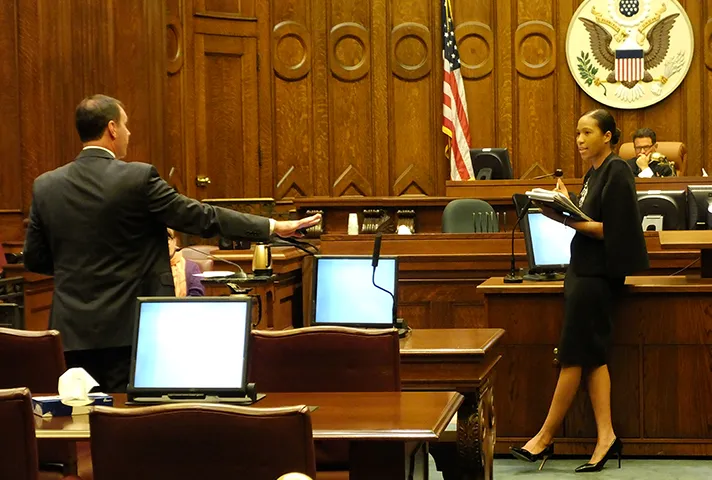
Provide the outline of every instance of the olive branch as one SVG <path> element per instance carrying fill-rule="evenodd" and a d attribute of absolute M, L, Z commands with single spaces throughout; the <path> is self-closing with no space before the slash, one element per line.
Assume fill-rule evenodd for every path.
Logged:
<path fill-rule="evenodd" d="M 595 77 L 599 69 L 592 64 L 589 53 L 582 51 L 580 56 L 577 57 L 578 64 L 577 65 L 581 79 L 589 86 L 593 86 L 594 82 L 597 86 L 602 86 L 604 90 L 604 96 L 607 96 L 607 90 L 600 80 Z"/>

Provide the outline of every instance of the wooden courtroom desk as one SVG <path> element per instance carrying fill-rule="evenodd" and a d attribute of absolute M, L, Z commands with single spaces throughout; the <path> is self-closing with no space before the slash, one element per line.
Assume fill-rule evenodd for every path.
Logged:
<path fill-rule="evenodd" d="M 256 328 L 265 329 L 284 329 L 299 326 L 302 319 L 302 259 L 307 253 L 294 247 L 272 247 L 272 260 L 273 278 L 268 281 L 240 281 L 234 282 L 242 287 L 254 289 L 249 293 L 260 296 L 262 307 L 262 319 Z M 239 264 L 245 272 L 252 273 L 252 250 L 216 250 L 210 253 L 219 259 L 214 260 L 213 269 L 235 271 L 235 267 L 227 263 L 218 261 L 221 258 Z M 229 288 L 221 281 L 212 281 L 208 279 L 203 281 L 206 291 L 206 296 L 221 296 L 230 294 Z M 258 318 L 257 305 L 253 305 L 253 323 L 256 323 Z"/>
<path fill-rule="evenodd" d="M 340 393 L 270 393 L 253 405 L 257 407 L 278 407 L 301 404 L 319 407 L 310 412 L 314 439 L 326 441 L 331 440 L 350 440 L 350 479 L 378 480 L 405 479 L 408 461 L 405 457 L 405 446 L 407 442 L 434 442 L 440 437 L 463 400 L 460 394 L 453 392 L 404 392 Z M 79 415 L 72 417 L 57 417 L 45 419 L 35 415 L 36 437 L 72 440 L 91 439 L 88 415 Z M 125 407 L 126 394 L 114 394 L 115 406 Z"/>
<path fill-rule="evenodd" d="M 612 412 L 615 431 L 623 440 L 627 453 L 634 455 L 712 455 L 712 279 L 679 276 L 667 277 L 633 276 L 626 280 L 627 288 L 616 311 L 610 365 L 612 385 Z M 505 453 L 511 445 L 521 445 L 538 431 L 545 418 L 558 376 L 553 352 L 558 343 L 563 321 L 563 282 L 526 282 L 522 284 L 504 284 L 501 278 L 491 278 L 477 288 L 484 295 L 488 326 L 506 329 L 496 349 L 503 355 L 495 385 L 497 396 L 494 403 L 498 414 L 496 453 Z M 596 432 L 593 413 L 582 387 L 556 439 L 556 453 L 590 455 L 595 441 Z"/>
<path fill-rule="evenodd" d="M 510 269 L 511 233 L 492 234 L 439 234 L 383 235 L 380 255 L 395 255 L 399 256 L 398 312 L 412 328 L 481 328 L 488 327 L 483 294 L 476 290 L 476 286 L 490 277 L 504 276 Z M 698 250 L 662 250 L 657 232 L 645 232 L 645 238 L 650 257 L 652 274 L 670 274 L 694 262 L 700 255 Z M 374 235 L 322 235 L 321 240 L 321 253 L 340 255 L 372 255 Z M 522 233 L 515 233 L 515 255 L 518 267 L 526 266 L 526 255 Z M 305 318 L 311 318 L 311 288 L 305 288 Z M 311 285 L 312 274 L 305 262 L 304 285 Z M 689 272 L 697 272 L 696 268 L 691 268 Z"/>
<path fill-rule="evenodd" d="M 505 331 L 501 329 L 429 329 L 425 330 L 412 330 L 408 336 L 400 340 L 401 382 L 403 390 L 456 391 L 465 397 L 457 413 L 457 426 L 455 438 L 442 437 L 441 441 L 454 442 L 454 449 L 452 444 L 431 444 L 431 451 L 445 478 L 493 479 L 493 454 L 496 437 L 493 382 L 495 377 L 495 368 L 500 358 L 494 347 Z"/>

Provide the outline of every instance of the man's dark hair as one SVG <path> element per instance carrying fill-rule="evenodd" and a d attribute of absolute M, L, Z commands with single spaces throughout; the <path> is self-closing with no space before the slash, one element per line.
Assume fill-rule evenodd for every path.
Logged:
<path fill-rule="evenodd" d="M 656 137 L 656 133 L 652 129 L 648 128 L 640 128 L 633 133 L 632 140 L 634 141 L 639 138 L 650 138 L 653 145 L 657 142 Z"/>
<path fill-rule="evenodd" d="M 101 138 L 110 121 L 120 122 L 120 108 L 123 108 L 123 104 L 119 101 L 111 97 L 98 94 L 86 98 L 80 102 L 76 109 L 75 116 L 76 128 L 80 138 L 83 143 Z"/>

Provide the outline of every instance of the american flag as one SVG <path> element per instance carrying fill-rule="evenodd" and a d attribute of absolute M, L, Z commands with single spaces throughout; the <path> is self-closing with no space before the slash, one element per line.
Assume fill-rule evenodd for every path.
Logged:
<path fill-rule="evenodd" d="M 444 67 L 443 100 L 443 123 L 442 130 L 448 137 L 450 157 L 451 175 L 451 180 L 466 180 L 474 178 L 474 174 L 469 150 L 471 143 L 467 104 L 465 94 L 464 85 L 460 68 L 460 60 L 455 37 L 450 0 L 442 0 L 443 63 Z"/>

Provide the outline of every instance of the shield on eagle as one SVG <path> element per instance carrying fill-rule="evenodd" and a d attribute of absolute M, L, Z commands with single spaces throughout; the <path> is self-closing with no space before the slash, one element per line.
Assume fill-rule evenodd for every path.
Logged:
<path fill-rule="evenodd" d="M 635 49 L 619 48 L 615 52 L 615 79 L 619 82 L 637 82 L 643 79 L 645 71 L 644 66 L 644 54 L 643 50 L 639 48 Z"/>

